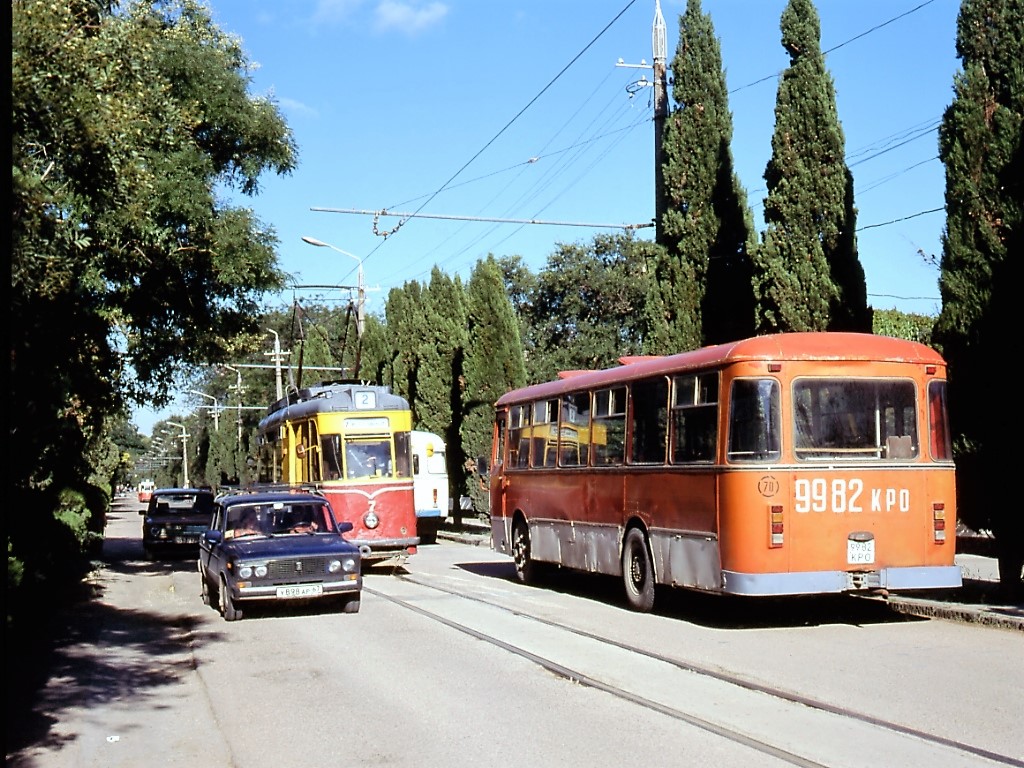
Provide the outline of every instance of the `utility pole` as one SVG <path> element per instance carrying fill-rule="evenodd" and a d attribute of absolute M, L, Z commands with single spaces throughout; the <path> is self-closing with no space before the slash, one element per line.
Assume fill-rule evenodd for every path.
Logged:
<path fill-rule="evenodd" d="M 667 82 L 667 35 L 666 26 L 660 7 L 660 0 L 655 0 L 655 15 L 652 34 L 654 91 L 654 150 L 655 172 L 655 236 L 658 243 L 663 243 L 663 225 L 665 198 L 663 137 L 664 124 L 668 113 Z"/>
<path fill-rule="evenodd" d="M 276 371 L 276 399 L 280 401 L 283 397 L 283 384 L 281 363 L 284 355 L 290 354 L 290 351 L 282 353 L 280 343 L 279 334 L 272 329 L 267 329 L 274 337 L 274 351 L 269 353 L 263 353 L 265 355 L 273 357 Z"/>
<path fill-rule="evenodd" d="M 652 28 L 653 65 L 648 65 L 644 59 L 640 64 L 627 64 L 620 58 L 615 66 L 629 68 L 653 70 L 653 82 L 648 82 L 645 76 L 626 87 L 631 97 L 640 90 L 646 87 L 653 87 L 655 190 L 655 218 L 656 242 L 663 243 L 663 220 L 665 199 L 664 190 L 664 165 L 663 136 L 664 124 L 668 114 L 667 81 L 667 30 L 660 6 L 660 0 L 655 0 L 655 13 Z"/>
<path fill-rule="evenodd" d="M 185 424 L 170 421 L 164 422 L 172 426 L 179 427 L 182 431 L 180 438 L 182 442 L 183 483 L 183 488 L 189 488 L 187 442 L 188 434 Z"/>

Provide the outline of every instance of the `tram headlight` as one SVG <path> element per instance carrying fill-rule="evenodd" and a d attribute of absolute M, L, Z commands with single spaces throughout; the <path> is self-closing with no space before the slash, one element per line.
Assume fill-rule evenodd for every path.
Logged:
<path fill-rule="evenodd" d="M 379 524 L 379 519 L 375 512 L 371 511 L 367 512 L 363 519 L 365 526 L 369 529 L 375 529 Z"/>

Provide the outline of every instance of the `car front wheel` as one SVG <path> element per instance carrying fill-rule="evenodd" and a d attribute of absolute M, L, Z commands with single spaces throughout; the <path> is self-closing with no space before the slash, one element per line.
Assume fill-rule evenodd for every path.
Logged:
<path fill-rule="evenodd" d="M 234 621 L 239 620 L 243 617 L 243 613 L 236 606 L 226 579 L 222 576 L 220 580 L 219 597 L 219 608 L 220 612 L 226 621 Z"/>
<path fill-rule="evenodd" d="M 347 613 L 356 613 L 359 611 L 361 603 L 361 598 L 358 596 L 347 598 L 343 604 L 342 612 Z"/>

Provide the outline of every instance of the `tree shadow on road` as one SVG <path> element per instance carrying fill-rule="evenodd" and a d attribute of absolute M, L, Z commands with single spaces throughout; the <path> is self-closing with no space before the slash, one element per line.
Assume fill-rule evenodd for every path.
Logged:
<path fill-rule="evenodd" d="M 87 580 L 74 594 L 41 598 L 32 622 L 21 622 L 17 633 L 8 632 L 5 641 L 6 765 L 28 765 L 32 762 L 18 753 L 29 747 L 60 750 L 71 738 L 54 727 L 90 706 L 121 702 L 129 707 L 161 687 L 176 684 L 193 669 L 191 645 L 196 641 L 196 628 L 202 621 L 195 616 L 118 608 L 104 601 L 104 585 L 94 577 Z M 115 542 L 105 548 L 104 579 L 132 578 L 137 573 L 154 570 L 154 564 L 126 557 Z M 172 569 L 196 566 L 174 563 L 165 566 Z M 214 639 L 205 631 L 204 641 Z"/>

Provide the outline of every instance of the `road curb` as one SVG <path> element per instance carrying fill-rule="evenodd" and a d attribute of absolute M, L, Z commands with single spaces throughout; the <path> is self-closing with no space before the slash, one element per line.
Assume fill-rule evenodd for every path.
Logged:
<path fill-rule="evenodd" d="M 972 623 L 1024 632 L 1024 608 L 1009 606 L 975 606 L 959 604 L 948 604 L 935 601 L 898 597 L 889 597 L 886 602 L 894 611 L 927 618 L 940 618 L 965 623 Z"/>

